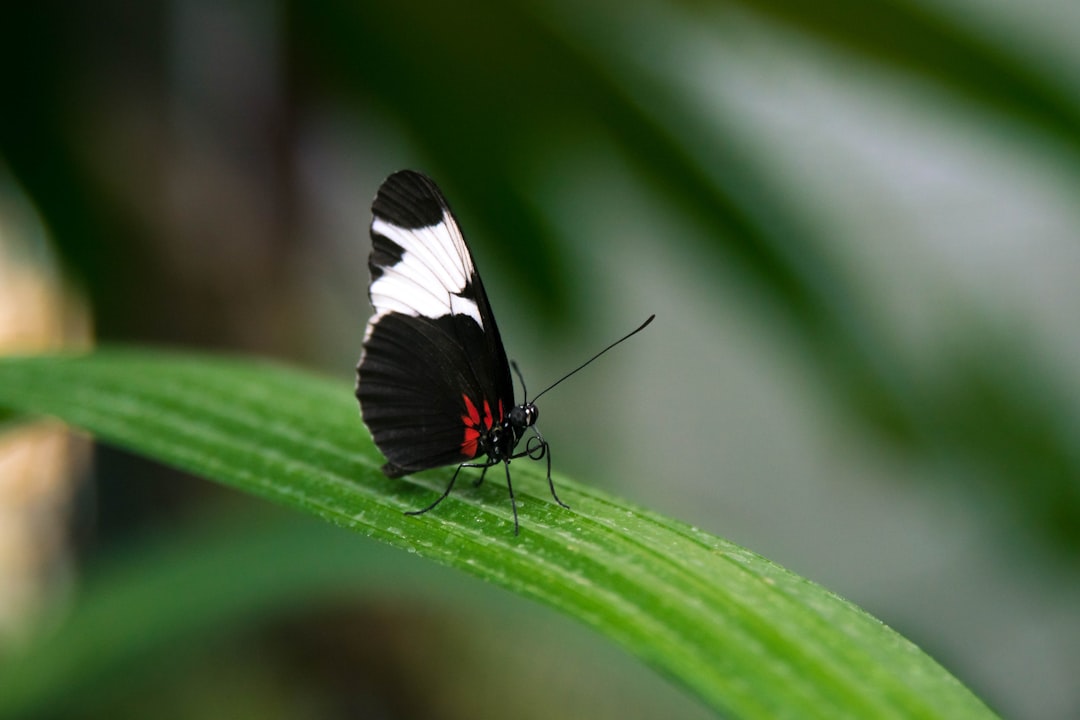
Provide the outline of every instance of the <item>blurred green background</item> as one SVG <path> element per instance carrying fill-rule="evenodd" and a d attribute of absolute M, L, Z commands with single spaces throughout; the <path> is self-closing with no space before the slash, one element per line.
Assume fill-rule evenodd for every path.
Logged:
<path fill-rule="evenodd" d="M 165 344 L 268 355 L 350 380 L 366 322 L 369 201 L 384 176 L 405 166 L 425 170 L 442 185 L 470 239 L 508 346 L 532 387 L 541 387 L 655 311 L 658 321 L 644 334 L 544 399 L 542 425 L 557 468 L 749 547 L 853 600 L 925 648 L 1004 716 L 1074 718 L 1080 711 L 1080 202 L 1080 4 L 1057 0 L 1021 4 L 965 0 L 650 2 L 261 2 L 245 0 L 130 3 L 111 0 L 8 6 L 0 23 L 0 350 L 111 342 Z M 544 717 L 703 717 L 704 709 L 571 622 L 500 592 L 118 452 L 19 424 L 0 444 L 0 661 L 39 663 L 54 717 Z M 53 463 L 9 460 L 34 443 Z M 250 557 L 265 558 L 267 579 L 247 581 Z"/>

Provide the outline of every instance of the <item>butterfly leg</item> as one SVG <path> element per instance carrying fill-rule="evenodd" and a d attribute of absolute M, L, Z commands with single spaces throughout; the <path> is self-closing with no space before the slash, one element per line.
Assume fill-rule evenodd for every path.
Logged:
<path fill-rule="evenodd" d="M 484 464 L 474 463 L 464 463 L 458 466 L 448 485 L 442 494 L 432 503 L 428 506 L 420 510 L 410 511 L 405 511 L 404 514 L 414 516 L 424 514 L 438 506 L 450 493 L 462 468 L 483 468 L 480 481 L 475 484 L 479 485 L 488 468 L 495 464 L 495 462 L 488 462 Z"/>
<path fill-rule="evenodd" d="M 559 505 L 567 509 L 570 509 L 568 505 L 561 501 L 556 492 L 551 474 L 551 458 L 550 445 L 543 439 L 538 430 L 533 428 L 535 434 L 529 440 L 524 451 L 514 456 L 514 458 L 526 456 L 533 460 L 537 461 L 546 457 L 547 467 L 547 479 L 552 496 Z"/>
<path fill-rule="evenodd" d="M 487 465 L 483 465 L 481 474 L 478 479 L 474 481 L 473 486 L 477 487 L 481 486 L 484 480 L 487 469 L 492 466 L 489 464 Z"/>
<path fill-rule="evenodd" d="M 545 441 L 547 468 L 547 479 L 552 496 L 559 505 L 567 509 L 570 509 L 568 505 L 563 502 L 556 494 L 555 487 L 551 475 L 551 457 L 550 450 Z"/>
<path fill-rule="evenodd" d="M 514 520 L 514 533 L 516 537 L 519 533 L 518 514 L 517 516 L 516 502 L 512 486 L 509 468 L 509 462 L 505 460 L 504 464 L 508 489 L 511 502 Z"/>
<path fill-rule="evenodd" d="M 459 473 L 462 467 L 473 467 L 473 465 L 464 464 L 459 465 L 449 483 L 443 493 L 432 503 L 428 506 L 420 510 L 410 511 L 405 511 L 404 514 L 414 516 L 424 514 L 438 506 L 450 493 L 455 483 Z"/>

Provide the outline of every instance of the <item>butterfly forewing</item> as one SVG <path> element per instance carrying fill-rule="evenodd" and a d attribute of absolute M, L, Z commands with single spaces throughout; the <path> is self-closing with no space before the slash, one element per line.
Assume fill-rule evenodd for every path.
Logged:
<path fill-rule="evenodd" d="M 488 300 L 468 247 L 449 206 L 433 181 L 418 172 L 402 171 L 390 176 L 382 185 L 373 204 L 370 298 L 375 311 L 366 329 L 363 352 L 358 367 L 357 393 L 364 421 L 388 462 L 385 471 L 392 476 L 464 461 L 477 456 L 476 427 L 489 427 L 513 407 L 513 389 L 508 362 Z"/>

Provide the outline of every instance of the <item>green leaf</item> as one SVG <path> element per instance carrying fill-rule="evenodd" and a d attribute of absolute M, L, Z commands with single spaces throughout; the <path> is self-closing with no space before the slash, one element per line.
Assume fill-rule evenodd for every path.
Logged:
<path fill-rule="evenodd" d="M 387 480 L 379 470 L 381 460 L 361 422 L 349 384 L 258 361 L 116 349 L 84 355 L 0 359 L 0 406 L 24 412 L 54 415 L 122 447 L 315 515 L 347 528 L 470 573 L 565 612 L 606 635 L 725 714 L 735 717 L 981 718 L 994 716 L 974 695 L 914 645 L 848 602 L 740 547 L 683 524 L 640 509 L 564 477 L 555 478 L 570 511 L 551 502 L 541 470 L 524 461 L 513 464 L 522 528 L 515 537 L 505 490 L 493 481 L 478 489 L 461 488 L 434 511 L 419 517 L 403 517 L 403 511 L 421 507 L 443 488 L 450 472 L 444 469 L 401 480 Z"/>

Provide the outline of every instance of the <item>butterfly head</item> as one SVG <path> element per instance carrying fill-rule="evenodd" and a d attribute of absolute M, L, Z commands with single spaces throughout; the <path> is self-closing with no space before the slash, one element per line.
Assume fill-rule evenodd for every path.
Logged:
<path fill-rule="evenodd" d="M 527 402 L 513 407 L 509 414 L 509 420 L 511 425 L 519 435 L 524 429 L 534 426 L 538 418 L 538 409 L 534 403 Z"/>

